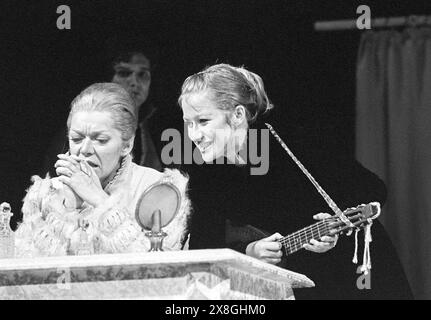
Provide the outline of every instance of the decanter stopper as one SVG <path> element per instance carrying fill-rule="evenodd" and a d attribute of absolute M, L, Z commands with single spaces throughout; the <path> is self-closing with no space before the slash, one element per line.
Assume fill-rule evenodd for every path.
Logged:
<path fill-rule="evenodd" d="M 167 234 L 161 230 L 161 210 L 157 210 L 153 212 L 152 219 L 152 228 L 150 232 L 146 232 L 145 235 L 149 238 L 151 247 L 150 246 L 149 252 L 154 251 L 163 251 L 162 247 L 163 243 L 163 239 L 167 236 Z"/>
<path fill-rule="evenodd" d="M 0 206 L 0 258 L 13 258 L 14 256 L 15 242 L 14 233 L 10 227 L 10 219 L 13 215 L 11 208 L 9 203 L 3 202 Z"/>

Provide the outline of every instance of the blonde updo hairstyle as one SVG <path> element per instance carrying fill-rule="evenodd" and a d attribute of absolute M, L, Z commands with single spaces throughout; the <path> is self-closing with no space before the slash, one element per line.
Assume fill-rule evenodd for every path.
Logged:
<path fill-rule="evenodd" d="M 134 103 L 128 92 L 124 88 L 117 84 L 113 83 L 95 83 L 82 91 L 71 103 L 71 109 L 67 121 L 68 132 L 69 132 L 72 118 L 74 114 L 82 111 L 89 112 L 109 112 L 114 123 L 114 128 L 121 132 L 122 141 L 128 141 L 134 136 L 137 128 L 137 118 L 135 111 Z"/>
<path fill-rule="evenodd" d="M 248 124 L 255 122 L 259 115 L 266 113 L 274 107 L 270 101 L 265 91 L 262 78 L 258 75 L 242 67 L 235 67 L 228 64 L 216 64 L 188 77 L 183 83 L 180 96 L 178 100 L 180 107 L 183 100 L 187 95 L 207 90 L 211 90 L 210 91 L 214 100 L 221 110 L 232 111 L 239 105 L 244 106 Z"/>

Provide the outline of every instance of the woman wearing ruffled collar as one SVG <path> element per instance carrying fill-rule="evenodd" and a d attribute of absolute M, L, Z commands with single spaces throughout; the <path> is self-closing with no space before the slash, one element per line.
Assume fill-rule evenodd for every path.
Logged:
<path fill-rule="evenodd" d="M 182 196 L 179 213 L 165 229 L 168 235 L 164 241 L 164 249 L 182 250 L 188 235 L 187 227 L 190 210 L 186 192 L 187 179 L 178 170 L 167 170 L 161 173 L 153 169 L 136 165 L 130 161 L 137 121 L 132 101 L 129 95 L 121 86 L 111 83 L 98 83 L 92 85 L 79 94 L 73 101 L 67 123 L 70 149 L 68 153 L 58 155 L 58 160 L 55 165 L 58 177 L 41 179 L 37 176 L 33 177 L 34 184 L 30 188 L 24 200 L 23 209 L 23 222 L 16 231 L 16 257 L 25 257 L 78 254 L 84 240 L 88 245 L 88 253 L 115 253 L 145 251 L 149 250 L 149 242 L 135 219 L 135 210 L 139 198 L 150 186 L 159 181 L 167 179 L 178 187 Z"/>

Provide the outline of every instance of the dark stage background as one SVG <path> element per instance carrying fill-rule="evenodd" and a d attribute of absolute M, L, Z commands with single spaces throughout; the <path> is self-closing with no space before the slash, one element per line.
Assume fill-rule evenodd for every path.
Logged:
<path fill-rule="evenodd" d="M 309 0 L 215 1 L 176 1 L 172 0 L 146 1 L 3 1 L 0 5 L 1 14 L 0 85 L 2 96 L 0 103 L 1 152 L 0 157 L 1 172 L 0 201 L 11 202 L 15 215 L 14 225 L 20 217 L 21 201 L 30 182 L 30 177 L 40 169 L 45 151 L 52 137 L 65 123 L 70 102 L 82 89 L 94 82 L 107 80 L 106 40 L 110 38 L 141 34 L 143 39 L 150 38 L 160 45 L 159 65 L 153 75 L 152 95 L 156 104 L 171 111 L 173 118 L 182 116 L 176 102 L 183 79 L 207 65 L 222 62 L 244 65 L 262 76 L 270 97 L 281 112 L 284 123 L 301 124 L 312 135 L 325 137 L 335 152 L 354 155 L 355 68 L 360 34 L 358 30 L 322 33 L 314 31 L 312 23 L 322 20 L 357 19 L 356 9 L 359 4 L 370 5 L 372 17 L 383 17 L 431 13 L 426 1 L 313 1 Z M 56 10 L 59 5 L 68 5 L 71 10 L 71 30 L 57 30 L 56 23 L 58 16 Z"/>

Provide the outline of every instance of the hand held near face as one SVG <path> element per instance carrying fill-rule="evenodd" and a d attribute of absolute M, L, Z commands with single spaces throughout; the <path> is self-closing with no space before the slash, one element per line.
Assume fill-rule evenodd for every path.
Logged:
<path fill-rule="evenodd" d="M 57 173 L 58 177 L 56 178 L 52 179 L 53 186 L 57 186 L 58 189 L 61 189 L 61 192 L 64 198 L 63 203 L 64 207 L 71 210 L 76 209 L 81 207 L 83 203 L 83 201 L 73 190 L 73 189 L 66 184 L 60 181 L 62 180 L 59 177 L 61 177 L 63 173 L 59 173 L 57 169 Z M 56 156 L 60 158 L 63 157 L 70 156 L 70 152 L 67 150 L 65 150 L 65 152 L 66 153 Z M 55 165 L 56 168 L 60 167 L 60 166 L 57 161 Z M 62 183 L 59 186 L 58 183 Z"/>
<path fill-rule="evenodd" d="M 61 154 L 57 156 L 60 160 L 56 161 L 56 170 L 59 175 L 58 179 L 64 184 L 65 204 L 66 208 L 78 208 L 82 206 L 83 201 L 84 201 L 95 207 L 101 204 L 108 197 L 102 188 L 99 179 L 94 171 L 83 158 L 73 155 Z"/>

